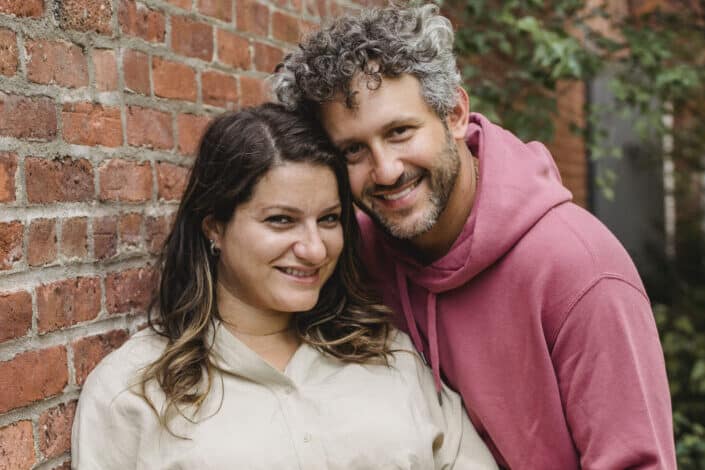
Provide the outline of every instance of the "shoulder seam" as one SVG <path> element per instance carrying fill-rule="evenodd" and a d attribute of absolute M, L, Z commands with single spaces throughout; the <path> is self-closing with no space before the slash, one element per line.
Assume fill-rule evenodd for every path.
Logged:
<path fill-rule="evenodd" d="M 552 349 L 555 342 L 571 313 L 576 306 L 585 295 L 589 292 L 599 283 L 604 280 L 614 280 L 626 284 L 636 290 L 648 303 L 650 301 L 643 288 L 626 279 L 625 277 L 618 273 L 604 272 L 595 277 L 591 282 L 586 285 L 584 289 L 578 292 L 568 304 L 560 324 L 551 338 L 550 343 L 550 348 Z"/>

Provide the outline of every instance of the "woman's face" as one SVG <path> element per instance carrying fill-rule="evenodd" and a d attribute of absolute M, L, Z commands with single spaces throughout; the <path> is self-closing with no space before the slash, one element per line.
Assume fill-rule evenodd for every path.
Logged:
<path fill-rule="evenodd" d="M 322 285 L 332 274 L 343 247 L 343 232 L 340 220 L 341 208 L 336 178 L 332 170 L 324 166 L 305 163 L 287 163 L 270 170 L 257 184 L 249 201 L 236 207 L 233 217 L 227 224 L 217 224 L 217 233 L 210 234 L 220 249 L 218 264 L 218 282 L 234 300 L 261 312 L 293 312 L 309 310 L 316 305 Z"/>

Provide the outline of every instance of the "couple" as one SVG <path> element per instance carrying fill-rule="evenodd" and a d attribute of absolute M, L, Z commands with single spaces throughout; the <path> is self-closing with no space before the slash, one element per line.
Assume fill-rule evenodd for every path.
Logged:
<path fill-rule="evenodd" d="M 73 430 L 73 465 L 78 468 L 417 469 L 448 468 L 576 469 L 675 468 L 669 393 L 661 349 L 646 294 L 628 255 L 608 231 L 589 214 L 572 204 L 548 152 L 538 143 L 525 144 L 470 110 L 452 54 L 453 33 L 449 22 L 430 6 L 366 10 L 358 17 L 343 17 L 311 36 L 286 58 L 272 82 L 281 105 L 269 104 L 217 118 L 206 131 L 164 253 L 157 321 L 106 358 L 89 377 L 80 400 Z M 371 284 L 394 315 L 372 295 L 363 271 L 371 274 Z M 350 198 L 363 210 L 356 218 Z M 391 326 L 392 318 L 409 336 Z M 413 348 L 428 360 L 427 369 Z"/>

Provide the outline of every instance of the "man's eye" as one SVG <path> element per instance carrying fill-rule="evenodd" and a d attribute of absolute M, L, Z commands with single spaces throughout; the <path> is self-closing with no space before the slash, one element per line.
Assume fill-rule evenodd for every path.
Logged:
<path fill-rule="evenodd" d="M 343 149 L 343 153 L 346 159 L 347 163 L 354 163 L 360 160 L 362 156 L 363 152 L 363 146 L 360 144 L 353 144 Z"/>
<path fill-rule="evenodd" d="M 407 136 L 410 132 L 411 131 L 411 127 L 407 126 L 399 126 L 401 127 L 396 127 L 391 130 L 390 132 L 390 136 L 393 137 L 403 137 Z"/>

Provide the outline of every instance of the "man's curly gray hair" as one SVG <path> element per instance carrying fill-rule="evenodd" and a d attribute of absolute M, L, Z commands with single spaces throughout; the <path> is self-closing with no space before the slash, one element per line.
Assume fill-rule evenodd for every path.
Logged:
<path fill-rule="evenodd" d="M 404 8 L 395 7 L 363 10 L 359 15 L 339 17 L 322 29 L 307 36 L 297 49 L 285 57 L 272 78 L 273 93 L 288 108 L 315 110 L 320 103 L 344 96 L 348 107 L 354 107 L 354 94 L 351 80 L 360 72 L 367 76 L 367 86 L 372 89 L 379 87 L 383 77 L 396 77 L 402 74 L 411 74 L 419 80 L 424 100 L 440 116 L 444 118 L 456 103 L 460 76 L 453 51 L 454 33 L 450 21 L 439 14 L 437 5 L 429 4 L 424 6 Z"/>

